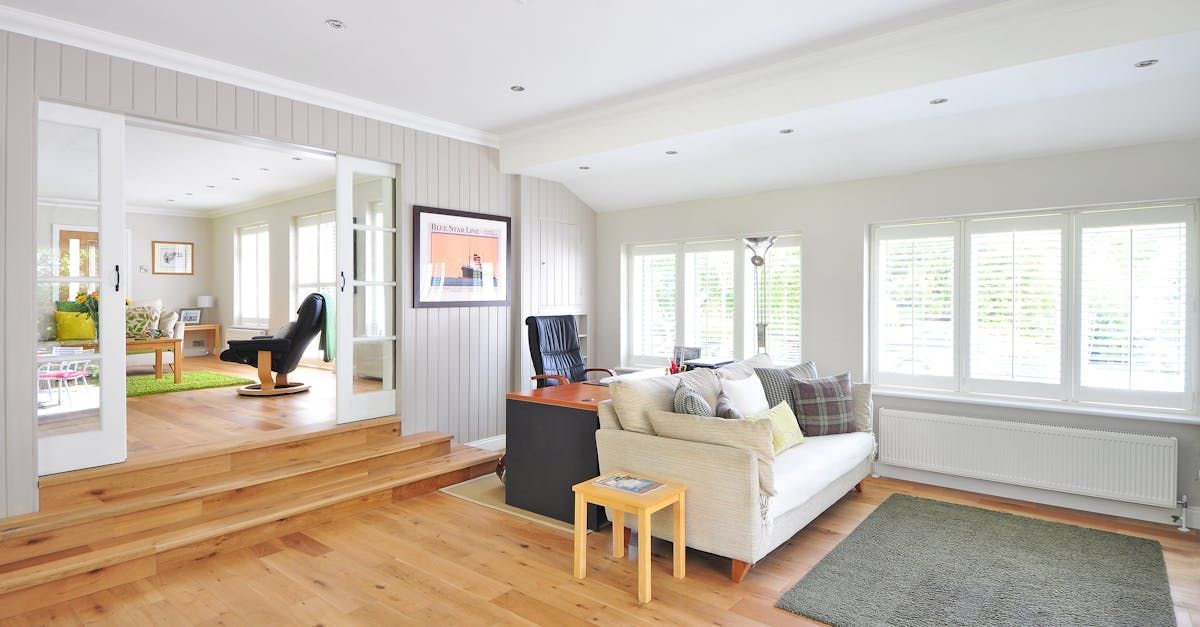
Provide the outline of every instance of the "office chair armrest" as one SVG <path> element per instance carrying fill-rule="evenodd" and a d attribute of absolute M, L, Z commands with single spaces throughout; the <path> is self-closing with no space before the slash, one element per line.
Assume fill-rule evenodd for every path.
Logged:
<path fill-rule="evenodd" d="M 567 377 L 562 375 L 535 375 L 531 377 L 531 381 L 548 380 L 553 380 L 557 381 L 559 385 L 566 385 L 571 383 Z"/>
<path fill-rule="evenodd" d="M 608 376 L 617 376 L 614 370 L 606 368 L 587 368 L 584 372 L 603 372 L 608 374 Z"/>

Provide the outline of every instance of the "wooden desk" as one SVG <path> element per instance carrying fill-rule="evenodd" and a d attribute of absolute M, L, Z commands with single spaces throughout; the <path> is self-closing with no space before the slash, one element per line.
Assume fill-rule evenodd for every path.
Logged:
<path fill-rule="evenodd" d="M 507 394 L 506 463 L 506 504 L 570 523 L 575 521 L 572 485 L 599 475 L 595 436 L 599 426 L 597 408 L 599 403 L 610 398 L 608 387 L 579 383 Z M 606 525 L 607 521 L 602 507 L 592 504 L 587 506 L 587 527 L 595 531 Z"/>
<path fill-rule="evenodd" d="M 185 329 L 185 334 L 193 332 L 204 332 L 207 336 L 206 347 L 207 345 L 209 355 L 216 355 L 220 352 L 221 336 L 221 325 L 217 323 L 205 323 L 203 324 L 186 324 Z"/>

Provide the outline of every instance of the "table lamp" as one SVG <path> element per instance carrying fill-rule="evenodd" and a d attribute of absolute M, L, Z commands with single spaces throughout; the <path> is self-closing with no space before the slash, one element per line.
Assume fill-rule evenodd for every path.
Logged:
<path fill-rule="evenodd" d="M 198 308 L 205 309 L 214 307 L 215 303 L 214 297 L 210 295 L 202 295 L 197 297 L 196 305 Z"/>

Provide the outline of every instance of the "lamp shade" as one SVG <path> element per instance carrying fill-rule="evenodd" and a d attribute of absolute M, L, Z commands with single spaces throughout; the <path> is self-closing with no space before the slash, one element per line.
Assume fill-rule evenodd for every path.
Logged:
<path fill-rule="evenodd" d="M 200 308 L 210 308 L 214 307 L 214 297 L 210 295 L 202 295 L 197 297 L 196 306 Z"/>

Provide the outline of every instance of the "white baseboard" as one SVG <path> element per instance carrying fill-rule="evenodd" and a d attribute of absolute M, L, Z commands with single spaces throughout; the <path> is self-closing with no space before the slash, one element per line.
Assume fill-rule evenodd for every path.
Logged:
<path fill-rule="evenodd" d="M 1179 514 L 1179 510 L 1123 502 L 1019 486 L 907 468 L 876 462 L 874 472 L 887 477 L 990 495 L 1097 513 L 1177 526 L 1177 522 L 1172 521 L 1171 516 Z M 1189 528 L 1200 528 L 1200 517 L 1195 516 L 1198 508 L 1189 506 L 1188 517 Z"/>
<path fill-rule="evenodd" d="M 466 445 L 485 450 L 494 451 L 504 450 L 506 446 L 506 434 L 498 435 L 466 443 Z"/>

